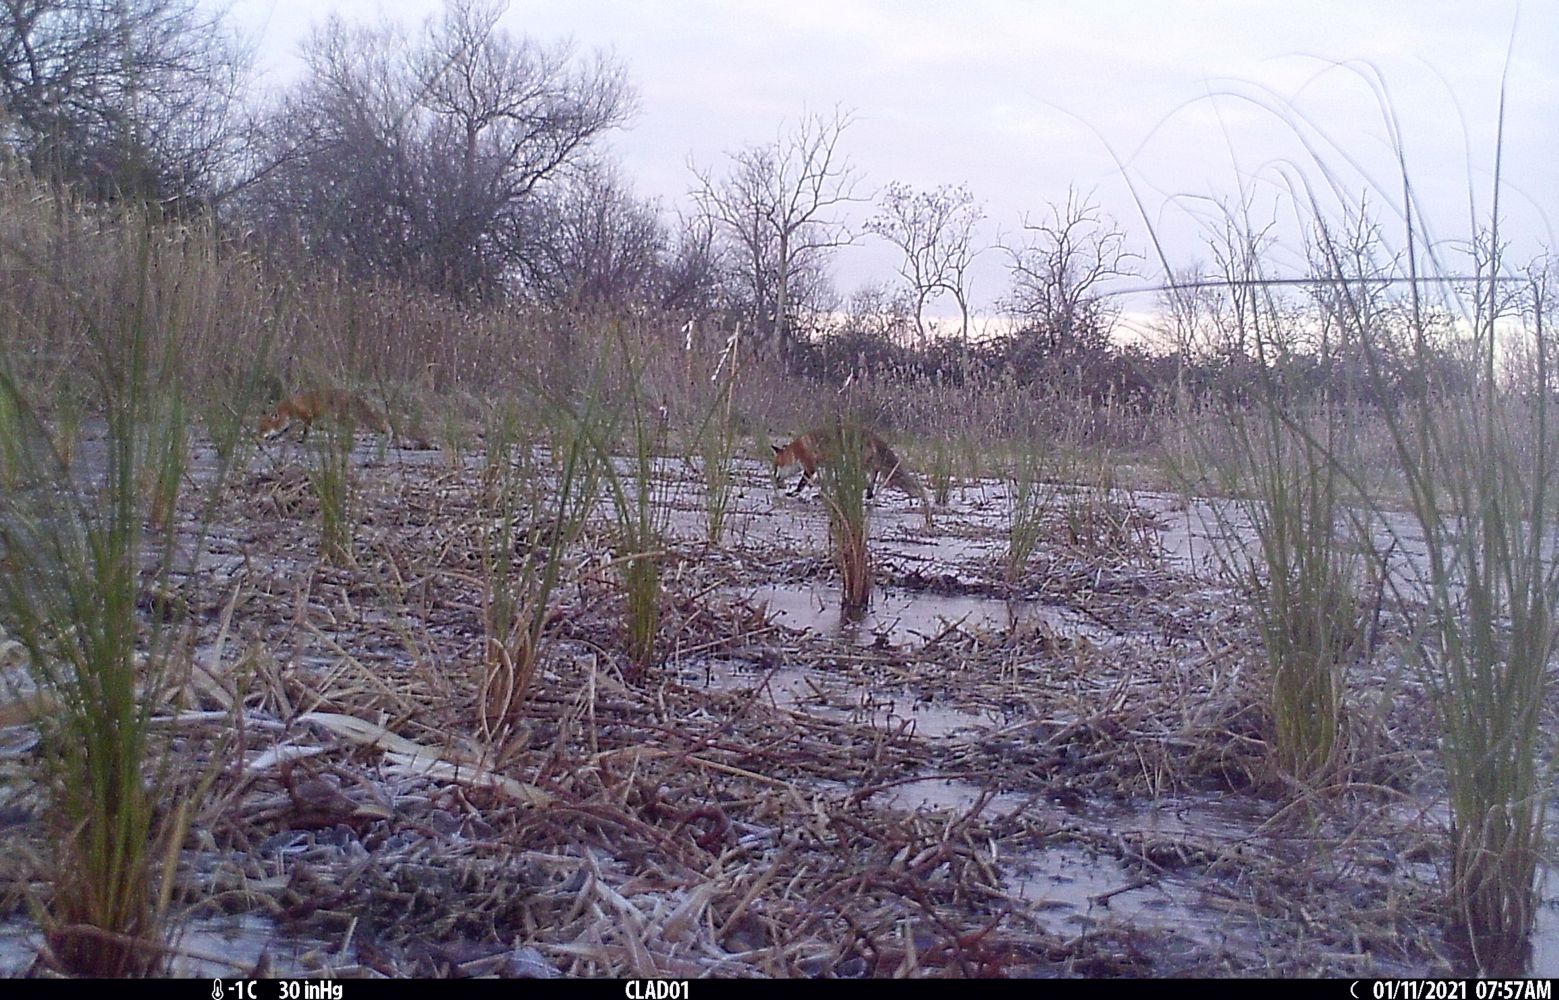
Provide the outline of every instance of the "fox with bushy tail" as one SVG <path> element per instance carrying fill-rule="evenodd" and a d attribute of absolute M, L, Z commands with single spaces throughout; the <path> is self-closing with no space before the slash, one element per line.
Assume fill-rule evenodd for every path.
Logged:
<path fill-rule="evenodd" d="M 929 497 L 914 474 L 879 435 L 864 429 L 847 429 L 836 425 L 808 430 L 784 446 L 773 445 L 775 471 L 797 464 L 802 465 L 803 475 L 788 495 L 797 496 L 812 479 L 820 466 L 831 465 L 837 461 L 847 439 L 858 444 L 862 451 L 861 459 L 867 474 L 866 497 L 873 496 L 875 483 L 880 480 L 921 501 L 929 524 L 930 518 Z"/>
<path fill-rule="evenodd" d="M 258 430 L 263 438 L 272 439 L 284 433 L 295 424 L 303 427 L 301 440 L 306 440 L 315 420 L 325 418 L 341 423 L 353 422 L 380 433 L 388 433 L 389 427 L 383 416 L 354 394 L 346 390 L 334 388 L 299 392 L 284 399 L 260 419 Z"/>

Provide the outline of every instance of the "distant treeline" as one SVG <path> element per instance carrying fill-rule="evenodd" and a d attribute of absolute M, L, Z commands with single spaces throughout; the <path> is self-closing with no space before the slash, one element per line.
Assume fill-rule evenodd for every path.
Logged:
<path fill-rule="evenodd" d="M 454 0 L 419 30 L 325 19 L 304 43 L 302 75 L 277 92 L 254 87 L 248 53 L 221 13 L 193 0 L 126 0 L 111 4 L 29 0 L 0 9 L 0 140 L 13 165 L 88 202 L 142 206 L 157 220 L 201 223 L 302 282 L 330 273 L 380 289 L 389 284 L 471 309 L 648 317 L 667 330 L 742 330 L 749 351 L 826 385 L 857 378 L 1062 387 L 1093 400 L 1149 409 L 1173 393 L 1238 402 L 1258 388 L 1384 405 L 1462 383 L 1462 350 L 1451 310 L 1406 305 L 1392 261 L 1368 217 L 1314 235 L 1315 284 L 1262 280 L 1261 241 L 1232 231 L 1207 244 L 1213 263 L 1165 282 L 1150 347 L 1119 345 L 1108 335 L 1119 315 L 1109 290 L 1144 264 L 1116 222 L 1074 190 L 1021 220 L 1014 243 L 981 245 L 982 206 L 966 187 L 948 184 L 926 191 L 891 182 L 870 197 L 846 150 L 851 113 L 802 114 L 770 142 L 740 147 L 715 166 L 690 165 L 688 206 L 674 215 L 639 195 L 602 145 L 610 131 L 631 126 L 638 102 L 625 67 L 615 57 L 517 36 L 500 27 L 503 3 Z M 870 236 L 900 251 L 900 280 L 839 296 L 828 266 L 835 249 Z M 1009 334 L 970 340 L 969 262 L 985 251 L 1006 255 L 1010 283 L 993 308 L 1014 319 Z M 960 336 L 930 336 L 925 312 L 948 299 L 959 308 Z M 848 206 L 872 202 L 872 215 L 856 230 L 845 223 Z"/>

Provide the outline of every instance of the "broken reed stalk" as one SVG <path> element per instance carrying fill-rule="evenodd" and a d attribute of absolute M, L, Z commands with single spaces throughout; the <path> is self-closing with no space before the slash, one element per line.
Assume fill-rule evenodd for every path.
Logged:
<path fill-rule="evenodd" d="M 736 435 L 733 407 L 735 376 L 733 356 L 733 369 L 722 384 L 711 413 L 713 419 L 707 419 L 699 437 L 705 490 L 706 540 L 717 547 L 723 541 L 728 514 L 734 491 L 734 480 L 731 463 L 735 451 Z"/>

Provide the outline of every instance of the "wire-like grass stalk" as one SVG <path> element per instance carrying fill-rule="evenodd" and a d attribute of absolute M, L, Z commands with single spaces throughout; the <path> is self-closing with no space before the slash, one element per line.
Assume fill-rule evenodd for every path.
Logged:
<path fill-rule="evenodd" d="M 699 436 L 704 489 L 707 541 L 716 547 L 722 543 L 735 484 L 731 465 L 736 443 L 736 429 L 732 409 L 735 381 L 734 372 L 725 380 Z"/>

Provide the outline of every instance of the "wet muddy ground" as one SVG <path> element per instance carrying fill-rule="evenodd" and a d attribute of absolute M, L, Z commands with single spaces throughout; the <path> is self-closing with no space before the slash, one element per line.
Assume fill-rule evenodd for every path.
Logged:
<path fill-rule="evenodd" d="M 216 521 L 198 544 L 192 502 L 180 523 L 181 545 L 202 555 L 186 584 L 195 672 L 160 720 L 189 785 L 217 769 L 180 863 L 174 971 L 188 974 L 817 976 L 962 975 L 1420 975 L 1464 972 L 1447 942 L 1448 833 L 1431 716 L 1421 683 L 1391 648 L 1410 609 L 1382 606 L 1379 644 L 1350 668 L 1348 762 L 1335 786 L 1299 794 L 1268 767 L 1261 644 L 1244 597 L 1217 573 L 1218 536 L 1241 528 L 1206 502 L 1157 493 L 1058 488 L 1033 559 L 1008 579 L 1005 487 L 995 480 L 960 483 L 928 528 L 916 503 L 893 491 L 877 497 L 870 526 L 878 591 L 864 620 L 842 620 L 822 500 L 782 496 L 765 466 L 742 459 L 723 544 L 705 543 L 705 500 L 696 467 L 676 459 L 660 468 L 668 535 L 659 663 L 639 670 L 622 655 L 622 600 L 604 511 L 569 555 L 540 675 L 501 748 L 481 733 L 478 687 L 483 645 L 480 540 L 487 514 L 479 458 L 456 464 L 439 452 L 359 447 L 353 559 L 325 565 L 305 449 L 272 445 L 230 478 Z M 26 907 L 47 898 L 47 861 L 31 726 L 1 728 L 0 974 L 25 974 L 40 944 Z M 1559 973 L 1559 926 L 1548 888 L 1530 971 Z"/>

